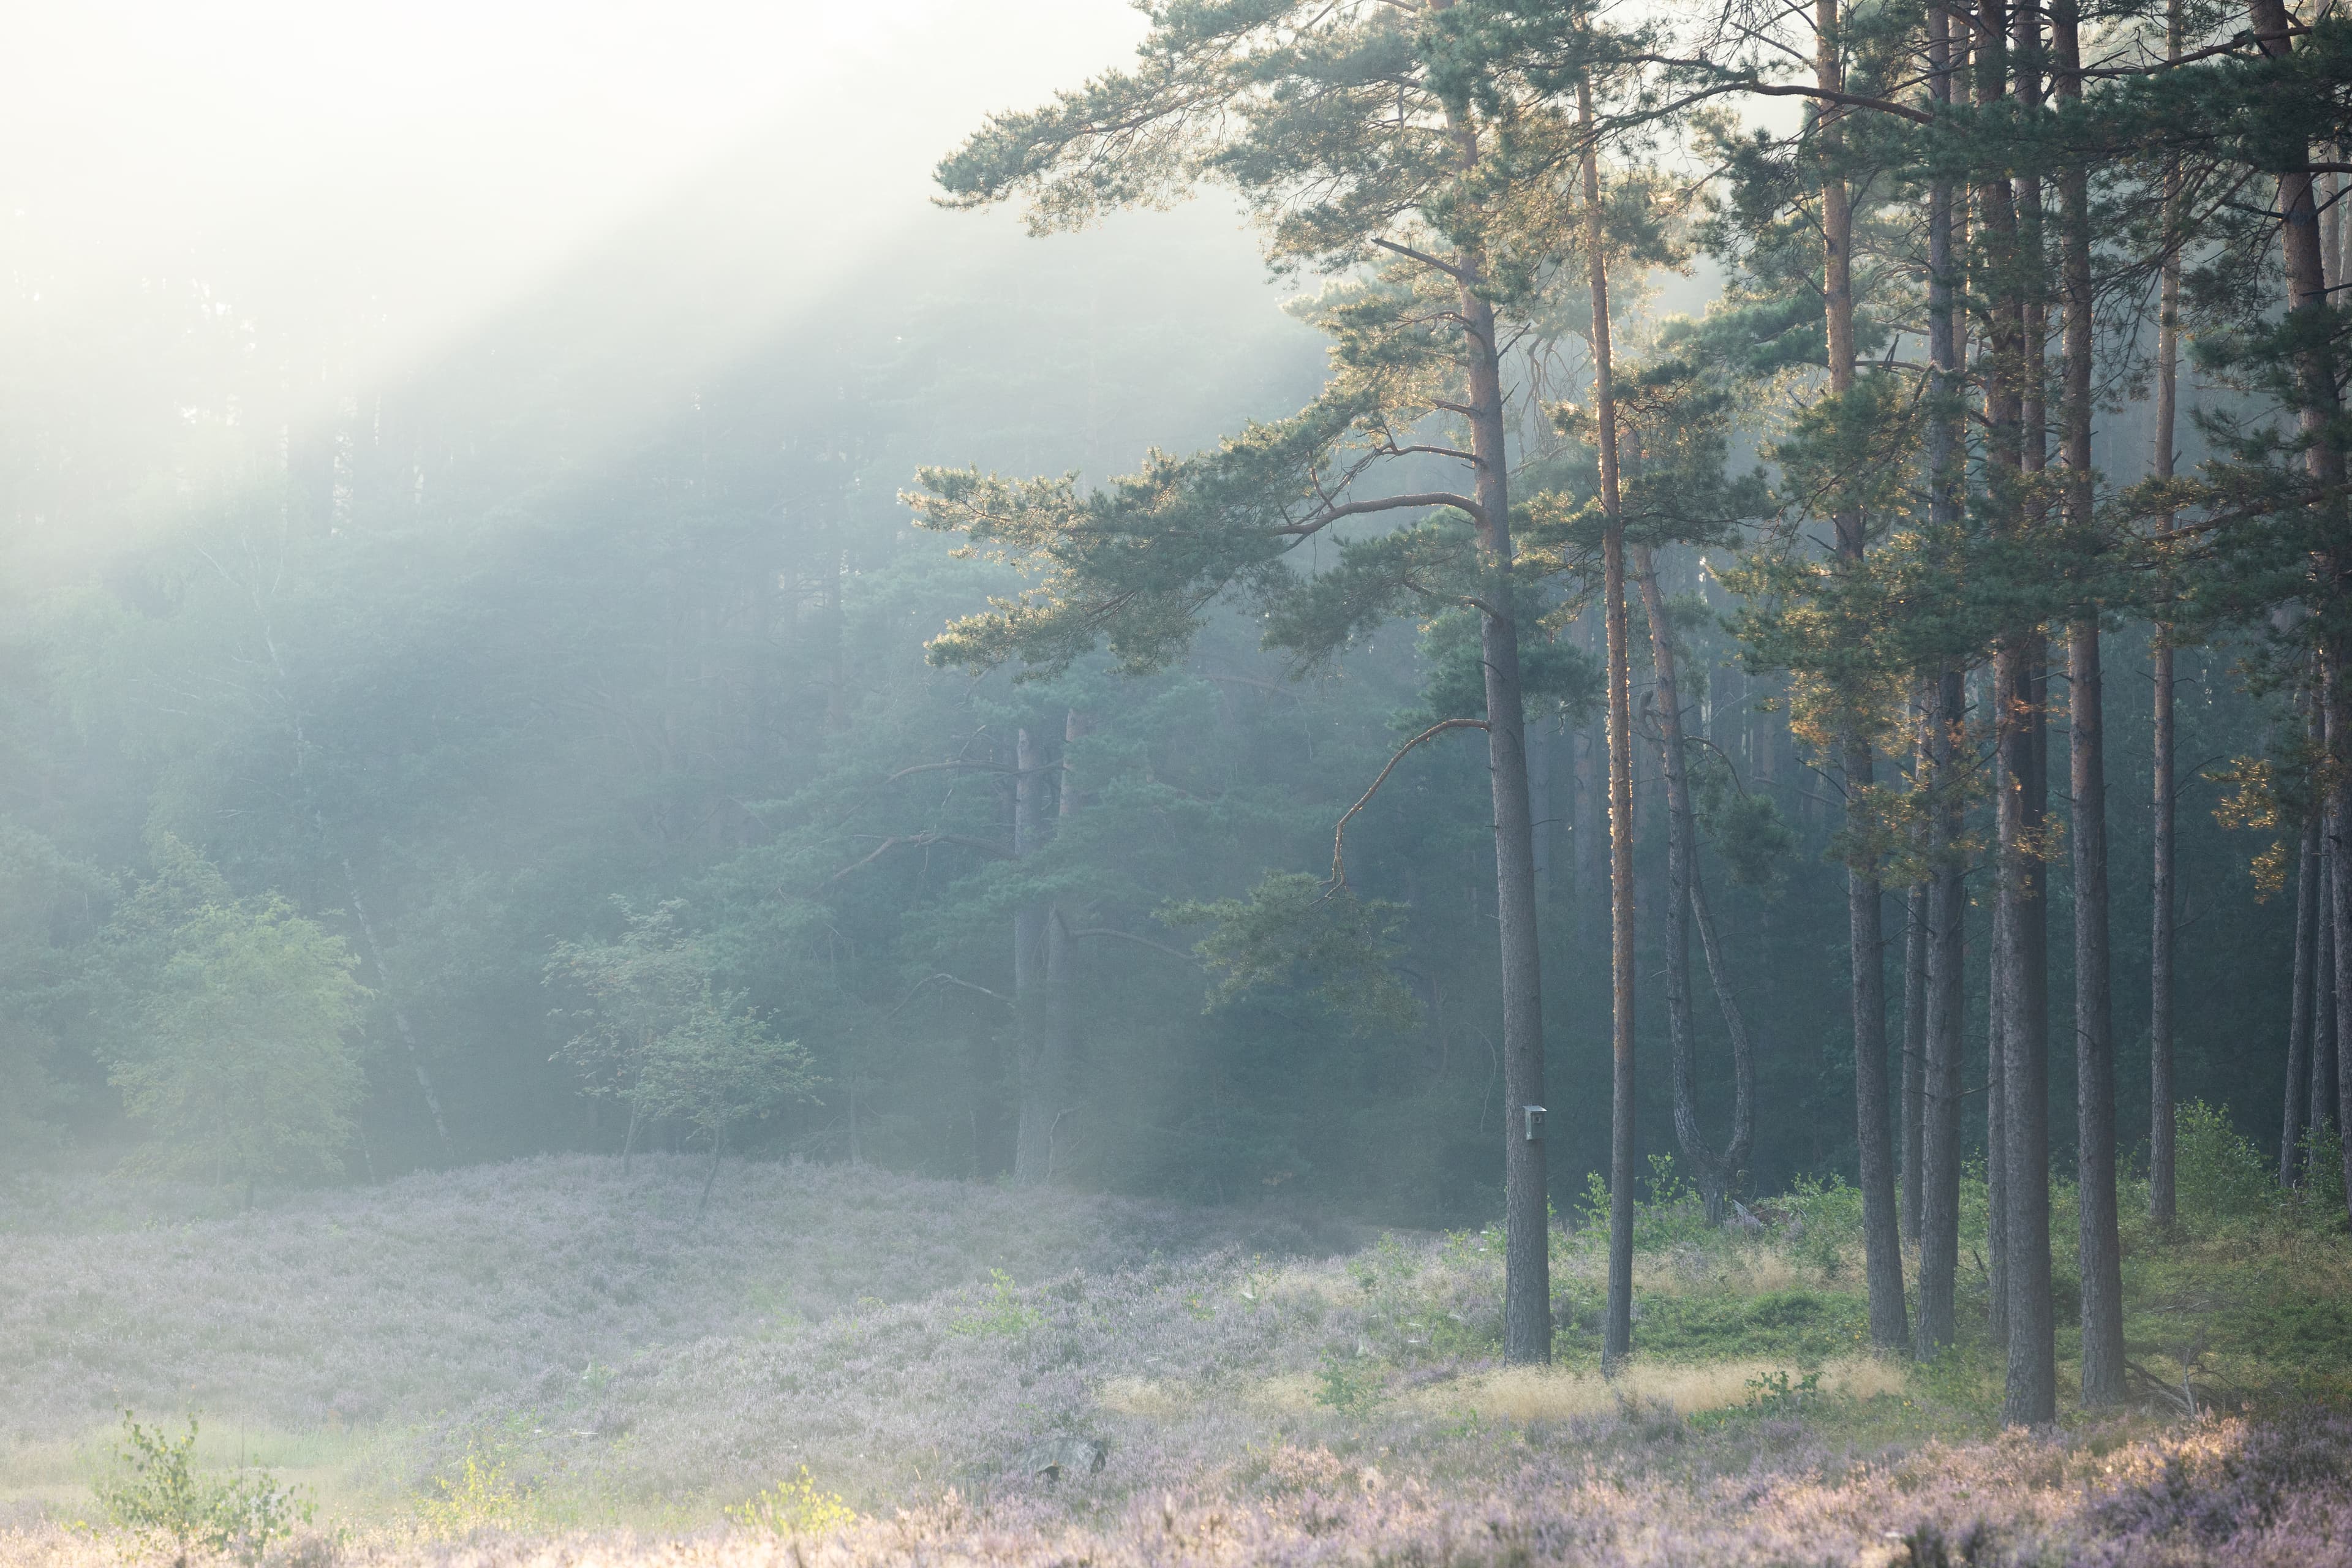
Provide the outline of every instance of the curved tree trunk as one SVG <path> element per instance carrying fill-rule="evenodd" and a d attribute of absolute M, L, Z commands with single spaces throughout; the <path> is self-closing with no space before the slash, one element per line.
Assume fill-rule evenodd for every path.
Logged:
<path fill-rule="evenodd" d="M 1688 786 L 1675 651 L 1651 549 L 1639 545 L 1633 551 L 1634 570 L 1650 628 L 1659 721 L 1662 770 L 1668 799 L 1669 894 L 1667 984 L 1672 1055 L 1674 1116 L 1678 1144 L 1694 1170 L 1709 1225 L 1723 1224 L 1727 1196 L 1752 1148 L 1754 1067 L 1749 1037 L 1726 965 L 1697 864 L 1695 813 Z M 1711 983 L 1732 1045 L 1734 1097 L 1729 1140 L 1720 1154 L 1708 1146 L 1698 1126 L 1696 1053 L 1689 975 L 1689 923 L 1694 915 L 1698 921 Z"/>

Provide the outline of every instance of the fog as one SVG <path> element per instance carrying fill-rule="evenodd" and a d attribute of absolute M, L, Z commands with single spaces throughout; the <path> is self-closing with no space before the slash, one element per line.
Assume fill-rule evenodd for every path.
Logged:
<path fill-rule="evenodd" d="M 242 434 L 209 442 L 211 463 L 270 442 L 565 300 L 562 341 L 540 345 L 574 366 L 607 441 L 629 439 L 664 398 L 820 310 L 863 310 L 884 340 L 903 300 L 839 291 L 863 272 L 955 274 L 961 257 L 1007 239 L 1017 226 L 1004 215 L 952 216 L 932 205 L 931 166 L 990 110 L 1041 97 L 1127 53 L 1141 21 L 1118 6 L 1071 2 L 1008 13 L 971 5 L 582 6 L 433 4 L 371 6 L 103 5 L 29 10 L 13 18 L 0 84 L 0 211 L 7 215 L 6 395 L 41 424 L 63 420 L 121 465 L 186 467 L 186 426 L 233 423 Z M 152 508 L 85 500 L 19 511 L 16 548 L 88 561 L 131 529 L 166 522 Z M 1171 222 L 1216 247 L 1217 264 L 1246 289 L 1259 270 L 1237 223 L 1195 211 Z M 154 416 L 166 401 L 184 428 Z"/>
<path fill-rule="evenodd" d="M 2189 15 L 2170 63 L 2151 16 L 2019 8 L 1968 65 L 2001 108 L 1953 109 L 1952 6 L 1591 7 L 1563 0 L 889 0 L 882 5 L 95 0 L 0 16 L 0 1568 L 1331 1568 L 1342 1564 L 2326 1563 L 2352 1542 L 2352 842 L 2326 826 L 2352 809 L 2344 466 L 2352 24 Z"/>

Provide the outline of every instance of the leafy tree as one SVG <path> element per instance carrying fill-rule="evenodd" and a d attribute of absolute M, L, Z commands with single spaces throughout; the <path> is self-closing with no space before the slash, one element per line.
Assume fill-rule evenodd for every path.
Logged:
<path fill-rule="evenodd" d="M 138 1168 L 245 1185 L 248 1202 L 257 1183 L 339 1174 L 365 1081 L 349 1039 L 366 994 L 352 974 L 357 961 L 342 939 L 300 916 L 280 897 L 229 900 L 209 868 L 168 843 L 164 873 L 142 889 L 118 922 L 112 979 L 118 1008 L 110 1082 L 122 1090 L 129 1115 L 148 1125 L 155 1141 L 133 1158 Z M 192 892 L 203 900 L 183 912 L 164 912 Z"/>
<path fill-rule="evenodd" d="M 814 1084 L 806 1054 L 796 1041 L 781 1041 L 751 1009 L 743 994 L 719 991 L 708 951 L 681 930 L 682 900 L 669 900 L 641 913 L 616 897 L 624 931 L 612 942 L 559 942 L 546 968 L 547 984 L 575 988 L 588 1004 L 575 1016 L 579 1027 L 560 1053 L 585 1076 L 590 1092 L 622 1099 L 629 1107 L 629 1130 L 624 1143 L 625 1170 L 641 1127 L 664 1118 L 682 1119 L 707 1141 L 713 1159 L 702 1196 L 705 1204 L 729 1131 L 810 1095 Z"/>

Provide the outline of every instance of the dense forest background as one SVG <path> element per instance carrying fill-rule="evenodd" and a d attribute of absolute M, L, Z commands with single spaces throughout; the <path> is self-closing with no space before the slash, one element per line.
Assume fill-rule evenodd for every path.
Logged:
<path fill-rule="evenodd" d="M 761 286 L 687 252 L 676 223 L 649 219 L 423 361 L 353 374 L 369 318 L 285 320 L 203 275 L 126 279 L 67 321 L 51 278 L 11 276 L 0 340 L 0 498 L 9 550 L 0 619 L 0 1159 L 117 1163 L 169 1136 L 148 1061 L 173 956 L 154 947 L 191 907 L 242 910 L 248 929 L 311 929 L 365 994 L 346 994 L 363 1080 L 344 1141 L 247 1169 L 247 1179 L 383 1181 L 408 1169 L 556 1150 L 711 1146 L 993 1180 L 1016 1160 L 1015 924 L 1041 899 L 1075 916 L 1047 1163 L 1054 1183 L 1213 1203 L 1295 1202 L 1426 1226 L 1486 1219 L 1502 1203 L 1492 810 L 1476 736 L 1448 735 L 1408 756 L 1349 829 L 1349 886 L 1393 905 L 1411 1019 L 1343 1005 L 1308 973 L 1217 999 L 1172 905 L 1240 896 L 1269 871 L 1324 872 L 1335 823 L 1462 675 L 1459 626 L 1392 624 L 1304 677 L 1228 610 L 1176 668 L 1129 679 L 1096 658 L 1048 681 L 931 668 L 924 643 L 1016 579 L 914 525 L 898 494 L 925 462 L 1102 479 L 1306 402 L 1325 376 L 1324 342 L 1285 312 L 1248 238 L 1213 202 L 1042 245 L 990 218 L 940 219 L 839 278 Z M 1750 1193 L 1853 1170 L 1848 933 L 1834 773 L 1790 729 L 1785 676 L 1749 665 L 1730 631 L 1732 551 L 1662 551 L 1695 733 L 1725 764 L 1703 861 L 1759 1047 Z M 2179 1094 L 2229 1104 L 2246 1131 L 2275 1146 L 2287 1037 L 2294 895 L 2262 897 L 2248 863 L 2278 836 L 2218 823 L 2228 763 L 2273 748 L 2296 721 L 2249 689 L 2237 645 L 2180 651 Z M 1608 1165 L 1610 1031 L 1603 743 L 1591 692 L 1570 682 L 1531 714 L 1554 1194 Z M 577 1045 L 594 968 L 635 941 L 693 953 L 698 984 L 799 1051 L 797 1093 L 716 1121 L 680 1100 L 638 1127 Z M 2129 623 L 2109 639 L 2108 715 L 2121 1125 L 2147 1128 L 2147 631 Z M 1643 1151 L 1673 1151 L 1664 1006 L 1639 1013 Z M 1506 366 L 1520 401 L 1580 395 L 1590 363 L 1566 332 Z M 1666 819 L 1654 741 L 1636 748 L 1636 866 L 1660 908 Z M 1715 291 L 1707 264 L 1637 284 L 1621 331 L 1635 340 Z M 2147 471 L 2146 405 L 2125 397 L 2099 426 L 2098 464 L 2119 483 Z M 1528 416 L 1528 456 L 1555 490 L 1591 495 L 1592 454 Z M 1968 1138 L 1982 1141 L 1985 984 L 1970 981 Z M 2053 994 L 2068 995 L 2068 863 L 2052 857 Z M 1570 608 L 1544 634 L 1591 668 L 1599 617 Z M 1887 994 L 1903 999 L 1903 898 L 1888 895 Z M 2052 1074 L 2061 1165 L 2074 1126 L 2070 1071 Z M 1969 964 L 1981 975 L 1987 888 L 1972 873 Z M 1035 777 L 1046 830 L 1017 831 L 1022 781 Z M 1701 992 L 1701 1060 L 1722 1061 L 1721 1023 Z M 1711 1125 L 1728 1097 L 1712 1066 L 1700 1092 Z M 1656 973 L 1663 933 L 1643 921 L 1641 970 Z"/>

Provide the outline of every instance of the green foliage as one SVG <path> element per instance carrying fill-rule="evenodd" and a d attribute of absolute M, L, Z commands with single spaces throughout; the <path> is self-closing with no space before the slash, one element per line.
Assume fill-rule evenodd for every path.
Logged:
<path fill-rule="evenodd" d="M 1777 1205 L 1785 1214 L 1794 1234 L 1790 1249 L 1821 1270 L 1825 1279 L 1836 1279 L 1844 1273 L 1849 1257 L 1863 1244 L 1863 1205 L 1860 1189 L 1847 1185 L 1840 1176 L 1832 1175 L 1825 1182 L 1801 1176 Z"/>
<path fill-rule="evenodd" d="M 1216 978 L 1207 1004 L 1213 1010 L 1257 989 L 1307 983 L 1359 1031 L 1408 1027 L 1418 1016 L 1418 1005 L 1395 973 L 1403 909 L 1385 900 L 1360 900 L 1346 887 L 1334 890 L 1307 873 L 1268 873 L 1247 898 L 1171 904 L 1159 917 L 1170 926 L 1206 924 L 1212 929 L 1195 948 Z"/>
<path fill-rule="evenodd" d="M 1763 889 L 1774 887 L 1784 879 L 1786 864 L 1798 847 L 1797 835 L 1785 820 L 1774 796 L 1743 788 L 1730 766 L 1712 751 L 1701 751 L 1692 758 L 1689 772 L 1692 804 L 1699 826 L 1726 863 L 1734 885 Z"/>
<path fill-rule="evenodd" d="M 508 1473 L 503 1460 L 486 1461 L 469 1446 L 456 1474 L 436 1476 L 434 1494 L 418 1503 L 418 1518 L 432 1534 L 457 1537 L 480 1529 L 512 1530 L 523 1524 L 528 1517 L 527 1500 Z"/>
<path fill-rule="evenodd" d="M 548 984 L 572 986 L 589 1004 L 573 1016 L 581 1026 L 561 1053 L 584 1073 L 591 1091 L 624 1099 L 635 1118 L 681 1117 L 716 1148 L 733 1125 L 769 1115 L 792 1100 L 812 1098 L 815 1083 L 806 1053 L 796 1041 L 781 1041 L 751 1009 L 744 994 L 716 990 L 709 955 L 680 930 L 681 901 L 668 901 L 643 914 L 615 898 L 625 926 L 617 940 L 601 942 L 559 942 L 545 972 Z"/>
<path fill-rule="evenodd" d="M 348 1039 L 366 993 L 352 975 L 357 961 L 342 939 L 301 917 L 279 898 L 228 900 L 211 869 L 166 844 L 169 856 L 157 879 L 140 890 L 116 926 L 111 965 L 118 1034 L 110 1081 L 122 1090 L 128 1113 L 149 1125 L 156 1141 L 134 1158 L 145 1169 L 244 1184 L 337 1174 L 364 1082 Z"/>
<path fill-rule="evenodd" d="M 2299 1144 L 2304 1175 L 2302 1184 L 2293 1194 L 2299 1213 L 2327 1230 L 2341 1228 L 2347 1217 L 2342 1136 L 2332 1121 L 2307 1128 Z"/>
<path fill-rule="evenodd" d="M 155 1543 L 167 1543 L 183 1563 L 194 1551 L 233 1556 L 247 1565 L 258 1563 L 272 1542 L 286 1538 L 312 1517 L 312 1503 L 279 1484 L 266 1471 L 241 1472 L 219 1481 L 198 1477 L 193 1460 L 199 1424 L 191 1415 L 185 1436 L 174 1441 L 161 1428 L 146 1429 L 126 1409 L 116 1450 L 119 1472 L 94 1488 L 98 1504 L 110 1521 Z"/>
<path fill-rule="evenodd" d="M 1013 1279 L 1003 1269 L 992 1269 L 986 1298 L 978 1310 L 954 1316 L 950 1322 L 950 1331 L 960 1334 L 1018 1338 L 1044 1326 L 1045 1320 L 1043 1311 L 1023 1300 Z"/>
<path fill-rule="evenodd" d="M 1763 1357 L 1786 1358 L 1804 1368 L 1855 1351 L 1858 1324 L 1864 1321 L 1865 1304 L 1861 1297 L 1806 1290 L 1786 1290 L 1755 1294 L 1643 1295 L 1636 1339 L 1643 1354 L 1666 1361 L 1703 1361 Z"/>
<path fill-rule="evenodd" d="M 1637 1253 L 1650 1253 L 1686 1245 L 1714 1246 L 1726 1244 L 1728 1237 L 1706 1222 L 1700 1194 L 1678 1173 L 1672 1154 L 1649 1155 L 1650 1173 L 1646 1180 L 1647 1196 L 1637 1195 L 1634 1205 L 1634 1244 Z M 1587 1172 L 1586 1190 L 1576 1205 L 1580 1227 L 1605 1232 L 1610 1221 L 1611 1192 L 1606 1177 L 1598 1170 Z"/>
<path fill-rule="evenodd" d="M 1747 1407 L 1757 1414 L 1790 1419 L 1803 1415 L 1823 1397 L 1819 1371 L 1803 1373 L 1793 1384 L 1787 1371 L 1776 1371 L 1748 1379 Z"/>
<path fill-rule="evenodd" d="M 2176 1106 L 2176 1203 L 2184 1218 L 2210 1221 L 2244 1218 L 2264 1213 L 2277 1199 L 2274 1179 L 2260 1152 L 2231 1124 L 2227 1109 L 2195 1099 Z"/>
<path fill-rule="evenodd" d="M 1385 1376 L 1376 1361 L 1327 1346 L 1318 1359 L 1314 1402 L 1344 1416 L 1359 1416 L 1377 1408 L 1388 1397 Z"/>
<path fill-rule="evenodd" d="M 856 1521 L 857 1516 L 840 1495 L 820 1489 L 804 1465 L 793 1479 L 779 1481 L 748 1501 L 725 1510 L 729 1520 L 742 1529 L 786 1536 L 824 1533 L 837 1531 Z"/>

